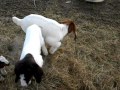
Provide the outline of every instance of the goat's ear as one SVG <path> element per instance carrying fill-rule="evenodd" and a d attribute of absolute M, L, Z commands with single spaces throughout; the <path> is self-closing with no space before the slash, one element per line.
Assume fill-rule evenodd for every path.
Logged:
<path fill-rule="evenodd" d="M 69 33 L 73 32 L 75 36 L 74 39 L 75 41 L 77 38 L 76 27 L 74 22 L 71 20 L 67 19 L 61 22 L 60 23 L 68 25 L 68 33 Z"/>
<path fill-rule="evenodd" d="M 20 61 L 18 61 L 15 65 L 14 72 L 16 76 L 15 81 L 16 84 L 20 78 L 19 77 L 20 72 L 19 74 L 20 71 L 20 67 L 21 69 L 22 65 Z"/>
<path fill-rule="evenodd" d="M 77 38 L 76 27 L 74 23 L 72 21 L 69 25 L 68 29 L 68 33 L 69 33 L 73 32 L 75 37 L 74 38 L 75 41 Z"/>
<path fill-rule="evenodd" d="M 33 75 L 34 75 L 35 78 L 37 83 L 40 83 L 43 75 L 43 71 L 42 68 L 39 67 L 37 68 L 36 69 Z"/>
<path fill-rule="evenodd" d="M 16 66 L 14 70 L 16 76 L 15 79 L 15 83 L 17 83 L 19 79 L 19 75 L 18 74 L 19 71 Z"/>

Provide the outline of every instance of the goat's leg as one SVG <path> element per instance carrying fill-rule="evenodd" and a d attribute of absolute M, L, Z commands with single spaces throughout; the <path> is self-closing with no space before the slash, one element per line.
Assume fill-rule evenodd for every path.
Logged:
<path fill-rule="evenodd" d="M 58 42 L 54 43 L 54 45 L 50 48 L 49 52 L 51 53 L 49 54 L 54 54 L 55 51 L 57 51 L 57 49 L 61 46 L 61 42 Z"/>
<path fill-rule="evenodd" d="M 42 47 L 41 48 L 44 55 L 47 56 L 48 55 L 48 51 L 45 45 L 45 42 L 43 38 L 42 37 L 42 42 L 41 43 Z"/>
<path fill-rule="evenodd" d="M 52 47 L 50 48 L 49 52 L 50 54 L 54 54 L 55 50 L 56 52 L 57 50 L 61 45 L 61 42 L 56 40 L 55 38 L 47 37 L 45 40 L 48 45 Z"/>
<path fill-rule="evenodd" d="M 45 44 L 42 46 L 42 49 L 43 53 L 46 57 L 48 54 L 48 52 L 46 47 Z"/>

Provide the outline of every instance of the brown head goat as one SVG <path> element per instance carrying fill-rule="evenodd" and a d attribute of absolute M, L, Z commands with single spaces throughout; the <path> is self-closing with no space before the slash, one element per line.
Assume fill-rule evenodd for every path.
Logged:
<path fill-rule="evenodd" d="M 50 54 L 52 54 L 61 46 L 61 42 L 65 36 L 69 33 L 73 32 L 75 36 L 75 40 L 76 38 L 76 28 L 74 22 L 70 20 L 66 20 L 59 23 L 56 21 L 52 19 L 47 18 L 41 15 L 33 14 L 31 14 L 27 16 L 22 19 L 20 19 L 16 17 L 12 17 L 13 22 L 15 23 L 22 28 L 24 32 L 26 32 L 26 28 L 33 24 L 35 24 L 39 26 L 41 28 L 42 34 L 47 45 L 48 44 L 50 47 L 50 51 L 49 49 Z"/>
<path fill-rule="evenodd" d="M 75 37 L 74 38 L 75 41 L 77 38 L 76 28 L 75 23 L 71 20 L 67 19 L 65 20 L 64 20 L 59 23 L 64 24 L 65 24 L 69 26 L 68 29 L 68 34 L 72 32 L 73 32 Z"/>

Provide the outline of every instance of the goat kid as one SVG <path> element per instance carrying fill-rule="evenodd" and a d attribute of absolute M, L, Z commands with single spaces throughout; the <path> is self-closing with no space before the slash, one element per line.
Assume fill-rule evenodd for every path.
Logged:
<path fill-rule="evenodd" d="M 56 21 L 45 17 L 40 15 L 35 14 L 31 14 L 27 16 L 22 19 L 20 19 L 16 17 L 12 17 L 13 22 L 22 28 L 24 32 L 26 32 L 26 28 L 31 25 L 34 24 L 38 25 L 42 30 L 42 34 L 44 38 L 46 43 L 50 46 L 51 46 L 50 51 L 49 49 L 50 54 L 52 54 L 61 46 L 61 42 L 64 37 L 69 33 L 73 32 L 75 36 L 74 40 L 75 39 L 76 41 L 76 28 L 74 22 L 70 20 L 65 20 L 59 23 Z"/>
<path fill-rule="evenodd" d="M 5 69 L 4 68 L 4 67 L 9 65 L 9 61 L 3 56 L 0 56 L 0 81 L 3 81 L 4 79 L 4 77 L 7 73 Z"/>
<path fill-rule="evenodd" d="M 34 25 L 29 26 L 26 30 L 26 34 L 24 43 L 22 53 L 20 59 L 21 60 L 17 62 L 15 66 L 15 70 L 14 70 L 16 75 L 15 82 L 18 82 L 19 79 L 21 83 L 21 86 L 28 86 L 29 83 L 30 85 L 31 79 L 34 76 L 36 80 L 37 83 L 40 83 L 43 73 L 42 67 L 43 63 L 43 59 L 41 55 L 40 56 L 41 52 L 41 48 L 43 48 L 43 53 L 47 54 L 47 51 L 45 47 L 44 40 L 42 36 L 41 30 L 38 26 L 34 24 Z"/>

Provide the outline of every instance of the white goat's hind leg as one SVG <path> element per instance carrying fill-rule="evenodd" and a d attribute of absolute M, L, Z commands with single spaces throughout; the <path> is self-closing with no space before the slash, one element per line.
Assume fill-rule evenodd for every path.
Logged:
<path fill-rule="evenodd" d="M 55 51 L 57 51 L 57 49 L 61 46 L 61 42 L 58 42 L 54 43 L 54 45 L 50 48 L 49 52 L 51 53 L 49 54 L 54 54 Z"/>
<path fill-rule="evenodd" d="M 47 49 L 45 45 L 43 45 L 42 48 L 43 53 L 46 57 L 48 54 L 48 53 Z"/>

